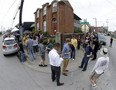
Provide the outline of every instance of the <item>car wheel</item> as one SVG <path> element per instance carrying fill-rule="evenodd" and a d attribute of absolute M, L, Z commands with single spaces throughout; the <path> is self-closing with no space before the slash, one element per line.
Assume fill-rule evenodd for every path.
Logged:
<path fill-rule="evenodd" d="M 5 56 L 6 56 L 6 54 L 2 54 Z"/>

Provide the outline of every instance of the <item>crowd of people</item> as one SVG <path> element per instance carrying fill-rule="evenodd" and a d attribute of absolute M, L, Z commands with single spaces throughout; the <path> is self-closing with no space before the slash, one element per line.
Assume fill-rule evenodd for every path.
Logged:
<path fill-rule="evenodd" d="M 82 71 L 86 71 L 87 70 L 88 62 L 90 59 L 91 57 L 91 60 L 96 60 L 97 58 L 97 53 L 100 48 L 100 46 L 97 35 L 93 33 L 89 33 L 82 37 L 79 35 L 77 39 L 73 34 L 72 37 L 73 38 L 66 38 L 65 41 L 61 47 L 61 44 L 59 43 L 55 43 L 54 46 L 49 38 L 47 43 L 44 42 L 44 37 L 43 35 L 39 35 L 33 34 L 25 35 L 23 36 L 22 45 L 21 43 L 19 44 L 20 48 L 21 58 L 21 62 L 22 62 L 26 61 L 24 59 L 25 50 L 27 51 L 29 58 L 30 61 L 32 61 L 36 60 L 36 56 L 39 55 L 41 56 L 41 60 L 39 66 L 42 67 L 47 67 L 47 65 L 45 63 L 45 53 L 47 52 L 49 58 L 49 62 L 51 66 L 51 78 L 53 82 L 56 80 L 57 86 L 61 86 L 65 83 L 60 83 L 60 76 L 61 72 L 63 74 L 61 75 L 68 76 L 68 72 L 67 68 L 70 63 L 69 64 L 69 60 L 75 60 L 76 58 L 76 51 L 80 49 L 82 45 L 82 47 L 84 52 L 84 55 L 82 59 L 81 64 L 79 67 L 80 68 L 82 68 Z M 92 84 L 92 86 L 96 86 L 96 80 L 103 73 L 107 66 L 108 68 L 109 59 L 107 55 L 108 51 L 106 47 L 103 51 L 102 49 L 104 55 L 105 55 L 103 59 L 103 57 L 99 59 L 99 57 L 97 63 L 94 68 L 91 75 L 90 80 Z M 62 70 L 61 68 L 61 64 L 63 64 L 62 66 Z M 99 71 L 102 70 L 101 72 Z M 62 47 L 62 51 L 61 49 Z"/>

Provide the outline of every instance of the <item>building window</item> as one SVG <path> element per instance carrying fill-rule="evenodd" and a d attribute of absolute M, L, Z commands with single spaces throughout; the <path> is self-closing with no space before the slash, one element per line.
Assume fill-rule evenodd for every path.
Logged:
<path fill-rule="evenodd" d="M 37 24 L 37 30 L 39 30 L 39 21 Z"/>
<path fill-rule="evenodd" d="M 39 18 L 39 9 L 37 12 L 37 18 Z"/>
<path fill-rule="evenodd" d="M 55 35 L 57 31 L 57 22 L 55 18 L 53 18 L 52 21 L 52 29 L 54 33 Z"/>
<path fill-rule="evenodd" d="M 43 22 L 43 27 L 45 33 L 47 31 L 46 26 L 46 21 Z"/>
<path fill-rule="evenodd" d="M 52 12 L 56 12 L 57 10 L 57 2 L 54 2 L 52 6 Z"/>
<path fill-rule="evenodd" d="M 47 7 L 45 6 L 43 9 L 43 15 L 46 15 L 46 11 Z"/>

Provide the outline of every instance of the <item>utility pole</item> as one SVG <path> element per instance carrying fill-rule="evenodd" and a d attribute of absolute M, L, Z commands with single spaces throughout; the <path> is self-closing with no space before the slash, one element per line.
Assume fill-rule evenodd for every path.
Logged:
<path fill-rule="evenodd" d="M 108 19 L 106 20 L 107 26 L 107 32 L 108 30 L 108 23 L 109 23 Z"/>
<path fill-rule="evenodd" d="M 95 27 L 97 27 L 97 18 L 93 18 L 95 21 Z"/>
<path fill-rule="evenodd" d="M 95 21 L 95 29 L 97 32 L 97 18 L 93 18 Z"/>
<path fill-rule="evenodd" d="M 20 39 L 22 42 L 23 31 L 22 20 L 22 16 L 23 6 L 24 0 L 21 0 L 21 3 L 19 9 L 20 10 L 19 15 L 19 27 L 20 35 Z"/>

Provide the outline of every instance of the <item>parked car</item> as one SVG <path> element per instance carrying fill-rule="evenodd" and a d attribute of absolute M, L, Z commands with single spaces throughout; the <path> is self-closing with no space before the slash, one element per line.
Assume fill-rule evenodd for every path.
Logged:
<path fill-rule="evenodd" d="M 14 40 L 16 39 L 12 37 L 8 37 L 4 39 L 3 42 L 2 46 L 3 48 L 3 54 L 4 56 L 10 54 L 12 54 L 18 52 L 19 48 L 18 43 Z"/>
<path fill-rule="evenodd" d="M 104 34 L 100 33 L 98 33 L 98 40 L 101 46 L 102 45 L 106 45 L 106 36 L 105 38 Z"/>

